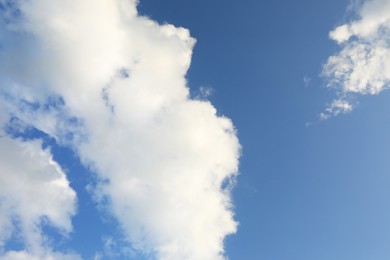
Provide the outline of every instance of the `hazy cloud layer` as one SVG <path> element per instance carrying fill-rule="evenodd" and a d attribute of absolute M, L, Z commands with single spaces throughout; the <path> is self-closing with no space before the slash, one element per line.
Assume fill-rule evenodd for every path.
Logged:
<path fill-rule="evenodd" d="M 390 73 L 390 0 L 373 0 L 362 2 L 357 8 L 358 18 L 346 24 L 339 26 L 330 33 L 330 37 L 338 43 L 342 48 L 339 53 L 329 58 L 323 69 L 323 74 L 328 81 L 328 86 L 337 89 L 339 96 L 326 110 L 322 115 L 322 118 L 326 118 L 350 111 L 352 110 L 352 106 L 348 100 L 351 94 L 377 94 L 389 87 Z"/>
<path fill-rule="evenodd" d="M 2 46 L 0 50 L 0 71 L 2 100 L 9 114 L 17 118 L 26 125 L 31 125 L 52 136 L 60 143 L 72 146 L 83 162 L 96 172 L 99 180 L 92 192 L 102 205 L 116 217 L 127 239 L 133 248 L 161 259 L 224 259 L 224 237 L 235 232 L 237 227 L 232 208 L 230 193 L 238 167 L 240 147 L 232 122 L 227 118 L 218 115 L 214 107 L 208 101 L 190 100 L 185 75 L 190 64 L 194 40 L 187 29 L 174 27 L 168 24 L 160 25 L 146 17 L 137 15 L 135 1 L 115 0 L 58 1 L 37 0 L 33 1 L 17 1 L 18 5 L 3 5 L 5 16 L 0 27 Z"/>

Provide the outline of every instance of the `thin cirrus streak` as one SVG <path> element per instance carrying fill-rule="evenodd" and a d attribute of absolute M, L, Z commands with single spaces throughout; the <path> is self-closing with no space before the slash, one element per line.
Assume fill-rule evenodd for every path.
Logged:
<path fill-rule="evenodd" d="M 353 106 L 350 101 L 350 96 L 355 95 L 378 94 L 384 90 L 389 88 L 390 74 L 390 0 L 372 0 L 370 1 L 364 1 L 355 6 L 358 16 L 358 18 L 348 23 L 339 26 L 330 32 L 330 38 L 336 41 L 341 47 L 341 51 L 335 55 L 329 58 L 323 69 L 323 75 L 327 81 L 329 87 L 336 88 L 339 96 L 327 108 L 320 116 L 323 120 L 332 116 L 336 116 L 341 113 L 346 113 L 352 110 Z"/>
<path fill-rule="evenodd" d="M 1 26 L 0 72 L 3 83 L 0 88 L 6 113 L 3 117 L 17 118 L 25 126 L 32 126 L 55 138 L 59 144 L 71 146 L 82 162 L 95 172 L 100 180 L 92 189 L 93 196 L 115 217 L 132 248 L 160 259 L 224 259 L 224 240 L 227 235 L 235 233 L 237 228 L 232 205 L 230 191 L 238 171 L 240 147 L 233 124 L 228 118 L 217 115 L 216 109 L 207 101 L 190 98 L 185 76 L 190 64 L 194 40 L 186 29 L 167 24 L 160 25 L 148 18 L 137 14 L 136 1 L 114 0 L 90 0 L 80 1 L 39 0 L 35 1 L 17 1 L 16 5 L 2 0 L 3 20 Z M 10 120 L 3 119 L 5 125 L 10 125 Z"/>

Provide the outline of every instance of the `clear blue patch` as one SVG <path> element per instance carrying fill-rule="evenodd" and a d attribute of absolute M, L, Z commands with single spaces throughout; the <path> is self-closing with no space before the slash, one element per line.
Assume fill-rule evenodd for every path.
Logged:
<path fill-rule="evenodd" d="M 23 141 L 27 141 L 37 139 L 42 139 L 44 144 L 46 140 L 52 138 L 48 136 L 48 135 L 41 131 L 31 126 L 25 124 L 23 121 L 16 117 L 11 117 L 11 118 L 8 123 L 4 126 L 4 130 L 10 137 L 15 138 L 19 138 L 23 140 Z"/>

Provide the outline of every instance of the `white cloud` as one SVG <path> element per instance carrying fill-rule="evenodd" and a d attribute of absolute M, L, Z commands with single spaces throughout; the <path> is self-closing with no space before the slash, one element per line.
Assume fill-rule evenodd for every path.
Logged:
<path fill-rule="evenodd" d="M 390 25 L 390 16 L 389 12 L 390 8 L 390 0 L 367 0 L 362 4 L 357 6 L 359 15 L 359 19 L 346 24 L 340 26 L 330 33 L 330 37 L 340 43 L 347 41 L 350 37 L 355 36 L 361 39 L 372 39 L 377 38 L 379 29 L 387 29 Z"/>
<path fill-rule="evenodd" d="M 76 194 L 70 187 L 65 175 L 57 164 L 52 159 L 49 150 L 42 150 L 40 141 L 32 141 L 26 142 L 1 136 L 0 141 L 0 192 L 0 249 L 3 249 L 4 244 L 13 234 L 21 237 L 25 246 L 28 251 L 24 252 L 7 252 L 3 255 L 0 254 L 0 259 L 27 259 L 24 255 L 34 255 L 37 259 L 47 256 L 50 251 L 50 245 L 48 245 L 46 239 L 42 233 L 41 226 L 42 224 L 50 225 L 56 228 L 62 233 L 68 233 L 72 231 L 71 218 L 75 213 Z"/>
<path fill-rule="evenodd" d="M 39 0 L 35 1 L 20 1 L 21 17 L 11 25 L 3 24 L 0 29 L 6 37 L 0 54 L 5 58 L 0 60 L 0 78 L 8 79 L 1 91 L 8 94 L 4 102 L 15 104 L 15 100 L 24 99 L 33 104 L 45 104 L 50 97 L 61 98 L 64 102 L 51 110 L 34 109 L 26 110 L 14 105 L 8 105 L 10 113 L 61 141 L 64 129 L 77 134 L 81 131 L 85 138 L 71 139 L 72 146 L 79 155 L 81 160 L 95 171 L 101 181 L 96 187 L 94 193 L 118 220 L 127 239 L 134 248 L 148 254 L 153 254 L 159 259 L 224 259 L 224 237 L 235 232 L 237 228 L 231 201 L 230 189 L 238 170 L 240 147 L 232 122 L 227 118 L 218 116 L 216 110 L 208 101 L 190 100 L 185 76 L 191 61 L 192 50 L 195 40 L 191 38 L 188 30 L 170 25 L 160 25 L 146 17 L 137 16 L 135 2 L 122 0 L 48 1 Z M 69 130 L 62 122 L 64 117 L 78 117 L 80 124 Z"/>
<path fill-rule="evenodd" d="M 337 54 L 329 58 L 323 69 L 323 74 L 329 82 L 328 86 L 337 88 L 340 95 L 344 97 L 354 93 L 357 94 L 377 94 L 389 87 L 390 73 L 390 0 L 373 0 L 367 1 L 358 6 L 359 18 L 347 24 L 342 25 L 338 27 L 330 33 L 330 37 L 336 41 L 342 46 L 342 50 Z M 350 111 L 352 107 L 346 110 L 341 109 L 341 113 Z"/>
<path fill-rule="evenodd" d="M 336 99 L 326 108 L 325 112 L 324 112 L 320 114 L 320 118 L 321 120 L 325 120 L 332 116 L 336 116 L 342 113 L 346 113 L 352 111 L 352 105 L 346 101 L 341 99 Z"/>

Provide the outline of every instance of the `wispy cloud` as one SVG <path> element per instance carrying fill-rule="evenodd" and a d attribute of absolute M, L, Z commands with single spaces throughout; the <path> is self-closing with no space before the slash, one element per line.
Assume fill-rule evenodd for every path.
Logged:
<path fill-rule="evenodd" d="M 337 115 L 342 113 L 348 112 L 354 108 L 349 104 L 348 99 L 351 94 L 371 95 L 378 94 L 382 91 L 390 87 L 389 83 L 390 79 L 390 0 L 373 0 L 363 2 L 355 7 L 358 14 L 358 18 L 348 23 L 335 28 L 330 34 L 331 39 L 335 40 L 342 48 L 339 53 L 329 58 L 323 69 L 323 74 L 328 82 L 328 86 L 337 89 L 339 96 L 326 110 L 326 115 Z"/>
<path fill-rule="evenodd" d="M 146 17 L 138 16 L 135 1 L 114 0 L 54 1 L 17 1 L 18 5 L 6 7 L 18 10 L 17 15 L 0 23 L 0 33 L 3 37 L 3 45 L 0 51 L 0 77 L 7 80 L 0 87 L 4 103 L 8 103 L 8 113 L 54 137 L 61 143 L 70 145 L 79 156 L 82 162 L 94 170 L 100 181 L 93 190 L 97 198 L 102 198 L 100 202 L 118 220 L 125 236 L 133 248 L 147 254 L 153 254 L 159 259 L 224 259 L 224 237 L 237 231 L 237 223 L 234 219 L 230 190 L 234 182 L 225 185 L 237 175 L 240 147 L 233 124 L 228 118 L 218 116 L 215 108 L 207 101 L 190 99 L 185 77 L 190 64 L 194 40 L 186 29 L 167 24 L 160 25 Z M 27 108 L 13 105 L 16 101 L 31 104 Z M 73 127 L 63 122 L 74 122 Z M 49 100 L 62 100 L 53 103 Z"/>
<path fill-rule="evenodd" d="M 308 87 L 311 81 L 311 78 L 307 75 L 306 74 L 303 78 L 303 82 L 305 87 Z"/>
<path fill-rule="evenodd" d="M 352 105 L 346 101 L 342 99 L 334 99 L 331 104 L 326 108 L 324 112 L 320 114 L 320 118 L 321 120 L 325 120 L 329 118 L 329 117 L 336 116 L 340 114 L 346 113 L 352 111 Z"/>

